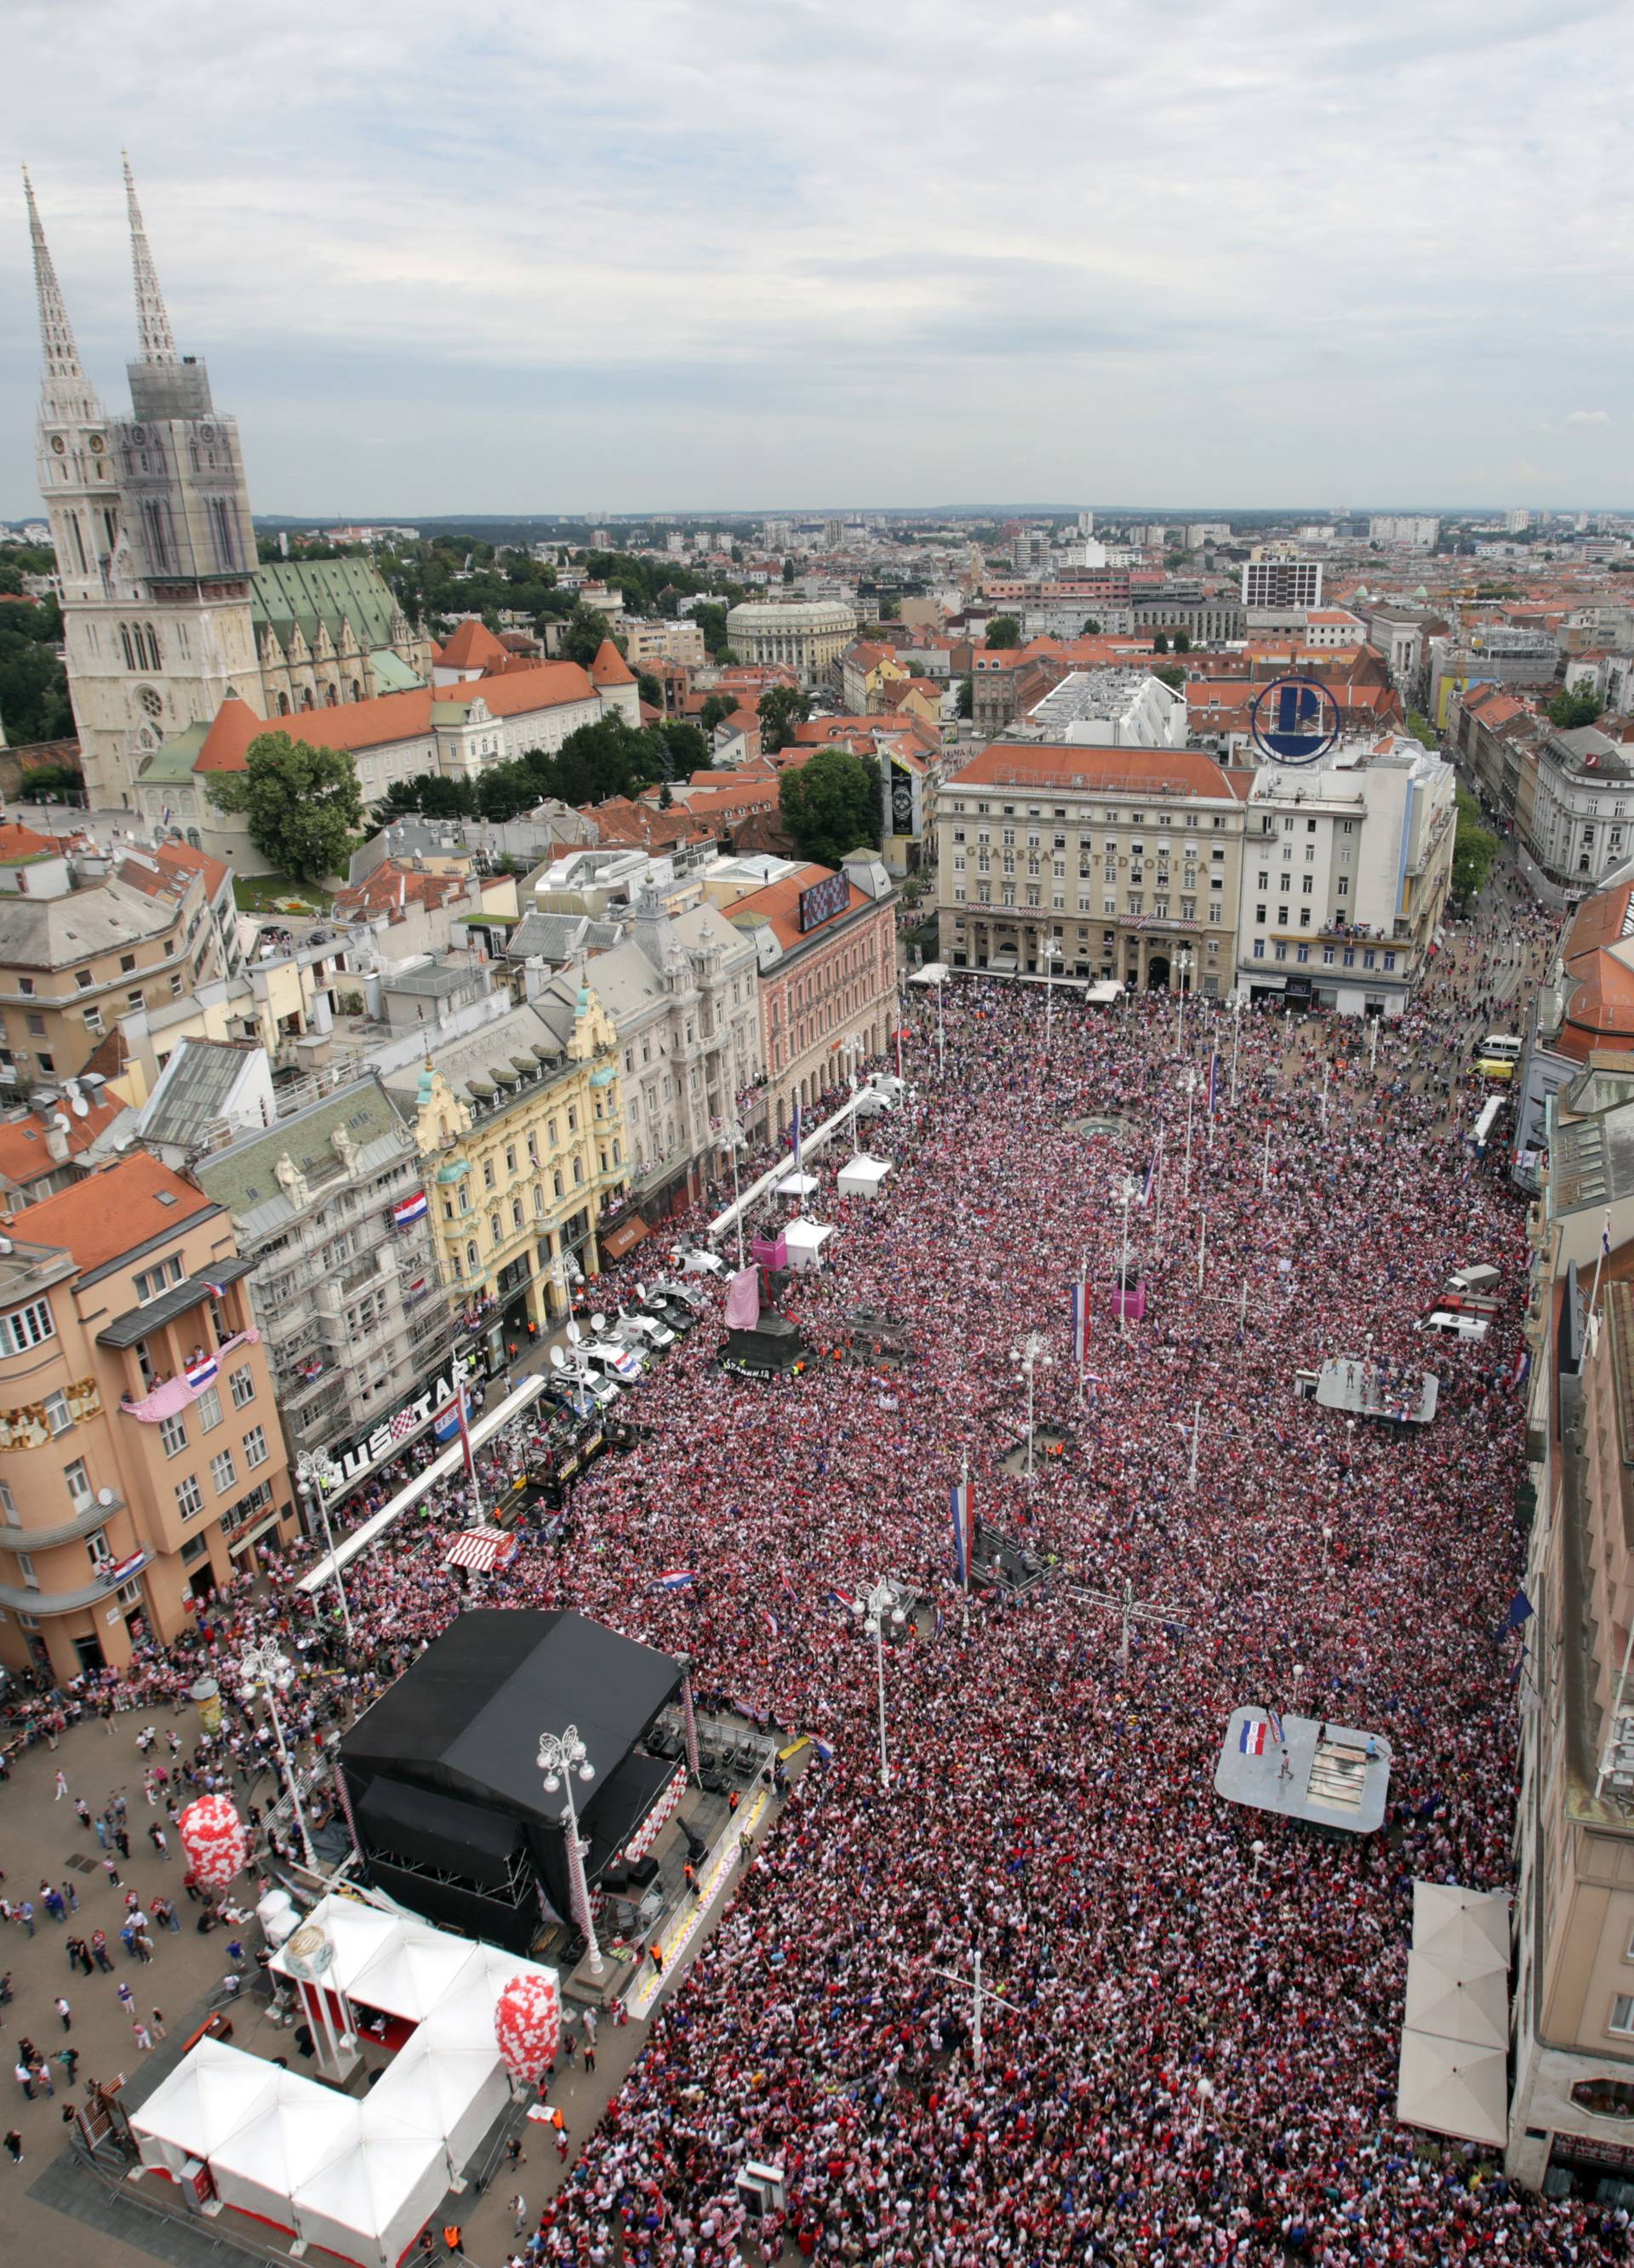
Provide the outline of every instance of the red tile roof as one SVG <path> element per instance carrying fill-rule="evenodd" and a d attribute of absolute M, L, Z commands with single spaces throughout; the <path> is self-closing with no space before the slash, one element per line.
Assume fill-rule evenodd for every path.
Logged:
<path fill-rule="evenodd" d="M 1189 749 L 995 741 L 960 771 L 949 786 L 953 789 L 1004 784 L 1043 787 L 1081 781 L 1091 784 L 1137 782 L 1145 790 L 1166 789 L 1218 798 L 1233 792 L 1222 768 L 1203 752 Z"/>
<path fill-rule="evenodd" d="M 403 918 L 411 903 L 434 912 L 449 901 L 467 895 L 468 881 L 463 874 L 427 873 L 386 859 L 362 880 L 335 893 L 334 908 L 344 914 L 365 917 L 384 913 L 394 920 Z"/>
<path fill-rule="evenodd" d="M 0 827 L 0 865 L 20 865 L 46 856 L 57 855 L 61 847 L 55 840 L 40 835 L 18 823 L 2 823 Z"/>
<path fill-rule="evenodd" d="M 484 670 L 507 660 L 506 649 L 479 619 L 471 618 L 460 622 L 438 653 L 435 659 L 444 666 Z"/>
<path fill-rule="evenodd" d="M 46 1126 L 40 1116 L 31 1114 L 26 1119 L 0 1122 L 0 1174 L 13 1186 L 23 1187 L 50 1174 L 63 1161 L 52 1158 L 48 1145 Z M 86 1115 L 82 1117 L 63 1109 L 68 1119 L 67 1148 L 70 1158 L 87 1148 L 120 1116 L 124 1105 L 107 1100 L 91 1101 L 88 1095 Z"/>
<path fill-rule="evenodd" d="M 799 927 L 799 907 L 802 893 L 836 871 L 814 863 L 802 865 L 797 873 L 736 900 L 726 909 L 727 918 L 736 923 L 768 920 L 784 949 L 791 950 L 811 938 L 821 936 L 826 930 L 858 908 L 872 902 L 852 882 L 848 887 L 848 903 L 813 930 L 803 932 Z"/>
<path fill-rule="evenodd" d="M 136 1152 L 27 1209 L 21 1233 L 31 1242 L 70 1251 L 82 1272 L 93 1270 L 168 1233 L 180 1231 L 189 1220 L 218 1209 L 203 1192 L 145 1152 Z M 19 1217 L 6 1216 L 14 1225 Z"/>
<path fill-rule="evenodd" d="M 590 666 L 589 675 L 593 683 L 599 688 L 636 684 L 637 681 L 610 636 L 603 640 Z"/>

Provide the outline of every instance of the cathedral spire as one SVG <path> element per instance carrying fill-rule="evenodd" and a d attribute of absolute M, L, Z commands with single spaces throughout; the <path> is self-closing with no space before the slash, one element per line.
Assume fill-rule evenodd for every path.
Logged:
<path fill-rule="evenodd" d="M 121 151 L 131 240 L 132 260 L 138 316 L 140 358 L 144 363 L 173 363 L 178 359 L 169 319 L 159 288 L 137 200 L 128 156 Z"/>
<path fill-rule="evenodd" d="M 46 386 L 49 388 L 63 381 L 85 383 L 76 342 L 64 307 L 50 253 L 46 240 L 28 172 L 25 166 L 23 174 L 36 284 Z"/>

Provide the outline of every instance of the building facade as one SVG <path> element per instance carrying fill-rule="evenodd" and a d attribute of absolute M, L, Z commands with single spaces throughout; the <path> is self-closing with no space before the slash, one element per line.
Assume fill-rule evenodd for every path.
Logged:
<path fill-rule="evenodd" d="M 1323 567 L 1320 561 L 1281 558 L 1269 558 L 1244 561 L 1241 571 L 1241 604 L 1248 610 L 1302 611 L 1320 608 L 1321 601 Z"/>
<path fill-rule="evenodd" d="M 531 1336 L 564 1318 L 575 1281 L 600 1272 L 599 1235 L 606 1221 L 622 1214 L 629 1181 L 616 1031 L 594 994 L 581 983 L 570 1035 L 564 1043 L 533 1005 L 512 1010 L 464 1037 L 439 1043 L 417 1071 L 386 1072 L 384 1082 L 412 1128 L 421 1159 L 443 1284 L 461 1328 L 494 1375 Z"/>
<path fill-rule="evenodd" d="M 127 166 L 126 191 L 137 304 L 139 357 L 129 365 L 131 416 L 109 419 L 83 369 L 32 191 L 26 190 L 44 365 L 38 427 L 38 468 L 60 575 L 66 666 L 88 793 L 93 807 L 130 805 L 136 766 L 177 732 L 213 718 L 230 692 L 253 702 L 262 717 L 354 699 L 417 681 L 429 665 L 429 646 L 413 633 L 375 570 L 354 561 L 338 579 L 330 569 L 283 565 L 270 583 L 261 575 L 236 422 L 215 408 L 204 363 L 178 355 Z"/>
<path fill-rule="evenodd" d="M 740 662 L 752 665 L 786 664 L 796 670 L 804 687 L 835 682 L 843 653 L 856 634 L 857 619 L 854 609 L 843 600 L 777 600 L 746 602 L 730 608 L 726 619 L 727 644 Z"/>
<path fill-rule="evenodd" d="M 27 1210 L 0 1261 L 0 1662 L 68 1681 L 87 1668 L 121 1667 L 144 1638 L 169 1644 L 202 1599 L 246 1565 L 258 1549 L 290 1541 L 297 1521 L 269 1365 L 243 1285 L 249 1264 L 238 1255 L 229 1217 L 197 1189 L 147 1155 L 134 1155 Z"/>
<path fill-rule="evenodd" d="M 439 1275 L 422 1161 L 413 1136 L 375 1077 L 349 1082 L 319 1102 L 197 1158 L 194 1177 L 232 1221 L 239 1252 L 253 1264 L 247 1286 L 274 1380 L 290 1454 L 328 1453 L 392 1416 L 447 1364 L 456 1330 Z"/>
<path fill-rule="evenodd" d="M 872 854 L 858 852 L 836 870 L 804 863 L 739 897 L 727 909 L 728 918 L 753 945 L 756 958 L 764 1086 L 758 1095 L 745 1095 L 744 1123 L 780 1138 L 791 1125 L 796 1101 L 808 1116 L 824 1094 L 867 1059 L 887 1052 L 898 1023 L 894 918 L 896 892 L 883 865 Z"/>
<path fill-rule="evenodd" d="M 1291 771 L 1267 765 L 1254 773 L 1248 798 L 1238 942 L 1238 983 L 1255 998 L 1306 1000 L 1345 1012 L 1400 1016 L 1429 964 L 1450 886 L 1456 820 L 1454 770 L 1409 736 L 1387 735 L 1379 740 L 1341 741 L 1318 763 Z"/>
<path fill-rule="evenodd" d="M 759 1084 L 762 1068 L 755 946 L 711 904 L 700 904 L 673 917 L 666 914 L 657 887 L 650 880 L 638 892 L 635 923 L 629 940 L 597 955 L 586 971 L 563 969 L 534 1004 L 566 1042 L 576 1014 L 581 975 L 587 975 L 617 1034 L 631 1206 L 652 1223 L 702 1196 L 705 1183 L 728 1168 L 723 1138 L 739 1119 L 740 1098 Z"/>
<path fill-rule="evenodd" d="M 1050 963 L 1042 948 L 1054 942 L 1056 975 L 1166 990 L 1181 982 L 1181 954 L 1190 956 L 1187 989 L 1219 996 L 1233 984 L 1248 773 L 1226 770 L 1196 750 L 1009 741 L 993 744 L 941 786 L 937 799 L 938 953 L 951 967 L 1041 975 Z"/>
<path fill-rule="evenodd" d="M 74 849 L 18 827 L 0 827 L 0 1077 L 19 1086 L 64 1079 L 82 1071 L 123 1016 L 189 999 L 202 986 L 241 974 L 230 872 L 220 863 L 178 846 L 127 851 L 117 863 L 91 849 Z"/>

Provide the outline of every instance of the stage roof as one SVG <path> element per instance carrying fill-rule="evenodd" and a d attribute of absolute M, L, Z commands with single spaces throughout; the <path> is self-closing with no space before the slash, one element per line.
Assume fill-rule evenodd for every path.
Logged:
<path fill-rule="evenodd" d="M 340 1743 L 342 1763 L 364 1776 L 380 1772 L 534 1816 L 558 1810 L 544 1791 L 536 1760 L 540 1734 L 577 1726 L 597 1777 L 574 1792 L 588 1821 L 597 1800 L 657 1712 L 678 1692 L 684 1675 L 680 1662 L 570 1610 L 477 1609 L 462 1614 L 371 1708 Z"/>

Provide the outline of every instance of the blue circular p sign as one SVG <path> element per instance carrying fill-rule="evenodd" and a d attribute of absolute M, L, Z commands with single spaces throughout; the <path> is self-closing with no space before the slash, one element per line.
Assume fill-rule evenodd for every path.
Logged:
<path fill-rule="evenodd" d="M 1299 677 L 1284 677 L 1263 687 L 1250 706 L 1249 733 L 1256 748 L 1269 761 L 1292 766 L 1314 764 L 1336 743 L 1343 725 L 1342 711 L 1333 694 L 1321 682 Z"/>

